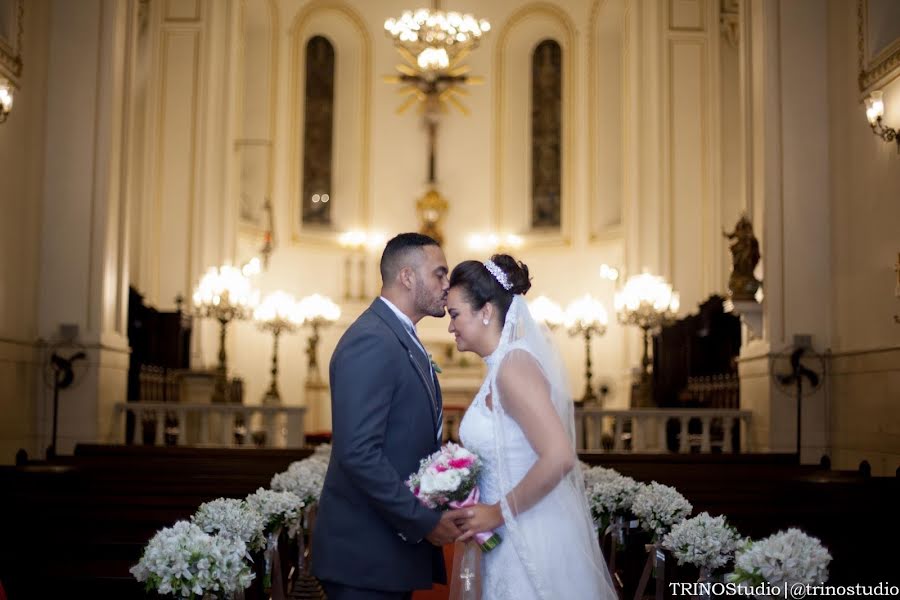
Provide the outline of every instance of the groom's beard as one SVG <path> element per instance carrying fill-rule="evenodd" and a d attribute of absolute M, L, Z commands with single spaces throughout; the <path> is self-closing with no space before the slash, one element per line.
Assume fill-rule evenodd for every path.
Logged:
<path fill-rule="evenodd" d="M 446 296 L 446 292 L 442 292 L 437 298 L 433 298 L 424 287 L 416 289 L 415 299 L 418 311 L 419 312 L 433 317 L 440 318 L 445 316 Z"/>

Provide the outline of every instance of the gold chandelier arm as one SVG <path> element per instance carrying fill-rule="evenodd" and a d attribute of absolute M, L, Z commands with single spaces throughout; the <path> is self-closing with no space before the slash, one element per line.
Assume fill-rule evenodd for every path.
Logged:
<path fill-rule="evenodd" d="M 398 64 L 394 66 L 399 72 L 405 75 L 412 77 L 419 77 L 419 72 L 415 69 L 407 65 L 403 64 Z"/>
<path fill-rule="evenodd" d="M 455 97 L 451 94 L 445 92 L 441 94 L 441 100 L 448 103 L 452 105 L 460 111 L 464 116 L 469 116 L 470 112 L 468 108 L 464 105 Z"/>
<path fill-rule="evenodd" d="M 418 101 L 418 97 L 417 94 L 411 94 L 396 110 L 396 114 L 403 114 L 407 109 Z"/>
<path fill-rule="evenodd" d="M 407 49 L 401 46 L 395 46 L 398 52 L 409 64 L 414 70 L 414 74 L 418 73 L 415 70 L 418 66 L 418 61 L 416 56 L 411 52 Z M 402 71 L 398 65 L 398 70 Z"/>
<path fill-rule="evenodd" d="M 448 67 L 451 69 L 455 68 L 461 61 L 467 57 L 470 52 L 470 48 L 462 48 L 450 59 Z"/>
<path fill-rule="evenodd" d="M 458 77 L 467 73 L 472 69 L 469 65 L 462 65 L 448 70 L 448 75 L 452 77 Z"/>

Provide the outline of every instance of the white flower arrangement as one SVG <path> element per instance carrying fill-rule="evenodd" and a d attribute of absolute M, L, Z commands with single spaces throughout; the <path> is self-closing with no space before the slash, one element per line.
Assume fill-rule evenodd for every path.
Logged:
<path fill-rule="evenodd" d="M 300 527 L 302 519 L 302 510 L 305 504 L 295 493 L 284 491 L 276 491 L 259 488 L 256 492 L 247 496 L 246 501 L 248 506 L 262 516 L 266 533 L 270 533 L 281 527 L 286 528 L 288 536 L 294 537 Z"/>
<path fill-rule="evenodd" d="M 321 444 L 315 447 L 313 452 L 307 460 L 317 460 L 327 465 L 330 460 L 332 449 L 331 444 Z"/>
<path fill-rule="evenodd" d="M 705 570 L 708 574 L 724 566 L 730 561 L 743 540 L 734 528 L 727 524 L 724 516 L 712 517 L 705 511 L 698 515 L 674 525 L 669 533 L 665 535 L 662 545 L 673 553 L 679 564 L 691 564 Z"/>
<path fill-rule="evenodd" d="M 254 577 L 247 562 L 244 561 L 246 546 L 241 540 L 227 537 L 207 534 L 195 525 L 185 521 L 179 521 L 173 527 L 162 529 L 149 541 L 139 562 L 129 570 L 139 582 L 145 582 L 148 590 L 154 590 L 160 594 L 192 598 L 211 592 L 233 593 L 247 588 Z"/>
<path fill-rule="evenodd" d="M 649 484 L 644 484 L 636 494 L 632 504 L 631 510 L 638 518 L 643 529 L 652 533 L 654 541 L 657 541 L 676 524 L 682 521 L 689 515 L 693 508 L 690 502 L 674 488 L 653 481 Z"/>
<path fill-rule="evenodd" d="M 630 511 L 635 497 L 642 485 L 630 477 L 619 475 L 617 472 L 615 476 L 605 477 L 594 483 L 592 488 L 586 490 L 592 515 L 602 530 L 605 528 L 615 516 L 623 515 Z"/>
<path fill-rule="evenodd" d="M 792 584 L 807 584 L 814 585 L 826 583 L 828 576 L 828 567 L 832 557 L 818 539 L 808 535 L 798 529 L 792 528 L 785 531 L 781 531 L 766 538 L 750 543 L 736 554 L 734 573 L 729 576 L 730 580 L 737 583 L 746 582 L 751 586 L 766 582 L 773 587 L 781 587 L 783 597 Z"/>
<path fill-rule="evenodd" d="M 251 551 L 263 549 L 266 543 L 264 532 L 265 524 L 263 516 L 254 510 L 243 500 L 227 498 L 221 498 L 202 504 L 192 518 L 192 522 L 207 533 L 216 534 L 241 540 Z"/>
<path fill-rule="evenodd" d="M 621 474 L 615 470 L 599 466 L 590 467 L 586 463 L 582 463 L 582 469 L 584 480 L 584 486 L 587 493 L 590 493 L 595 484 L 617 477 L 621 476 Z"/>
<path fill-rule="evenodd" d="M 288 491 L 297 495 L 307 506 L 316 502 L 321 495 L 328 464 L 320 455 L 318 458 L 309 458 L 291 463 L 286 471 L 273 476 L 269 487 L 276 491 Z"/>

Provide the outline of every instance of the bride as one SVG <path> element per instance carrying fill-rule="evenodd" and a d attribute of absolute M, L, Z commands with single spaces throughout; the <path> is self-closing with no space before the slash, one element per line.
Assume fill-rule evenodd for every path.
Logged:
<path fill-rule="evenodd" d="M 451 274 L 447 305 L 450 318 L 449 332 L 454 334 L 458 350 L 475 352 L 484 358 L 488 368 L 487 377 L 459 426 L 462 445 L 482 458 L 483 468 L 479 479 L 480 501 L 460 525 L 465 541 L 479 532 L 496 531 L 504 541 L 483 556 L 483 580 L 480 591 L 483 600 L 568 599 L 617 599 L 600 550 L 583 491 L 583 481 L 575 450 L 573 405 L 559 357 L 546 332 L 532 318 L 523 296 L 531 286 L 526 265 L 502 253 L 485 262 L 467 261 L 456 266 Z M 467 553 L 473 550 L 473 544 L 467 544 Z"/>

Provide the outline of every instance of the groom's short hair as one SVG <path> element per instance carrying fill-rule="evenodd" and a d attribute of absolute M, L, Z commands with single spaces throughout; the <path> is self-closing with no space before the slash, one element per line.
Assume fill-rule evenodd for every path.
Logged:
<path fill-rule="evenodd" d="M 426 246 L 439 246 L 438 242 L 429 236 L 418 233 L 401 233 L 387 242 L 380 261 L 380 271 L 383 284 L 388 285 L 394 281 L 402 268 L 413 264 L 413 251 L 417 251 Z"/>

